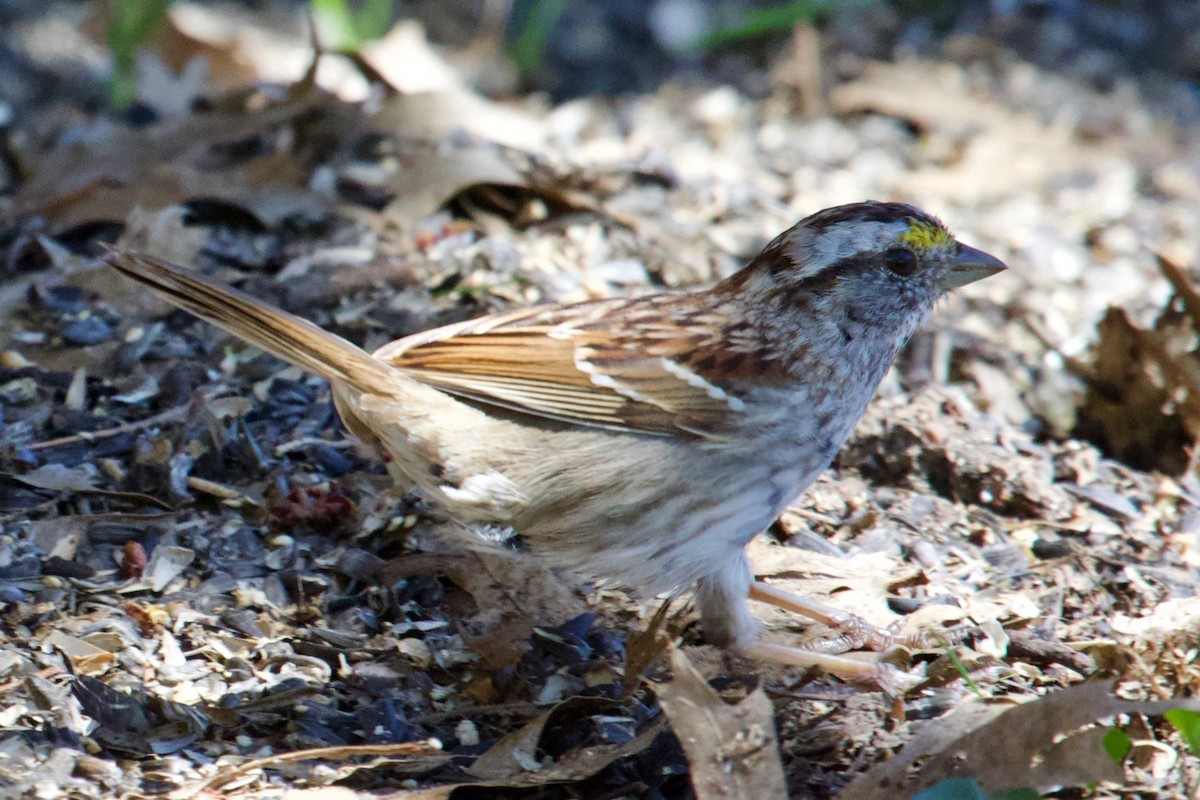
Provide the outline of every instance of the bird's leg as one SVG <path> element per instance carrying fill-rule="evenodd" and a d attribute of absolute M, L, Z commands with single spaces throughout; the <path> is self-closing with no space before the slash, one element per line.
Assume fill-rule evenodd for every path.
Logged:
<path fill-rule="evenodd" d="M 877 687 L 894 696 L 900 696 L 921 680 L 903 671 L 894 665 L 878 658 L 860 659 L 827 653 L 766 641 L 761 634 L 750 644 L 739 648 L 740 652 L 748 657 L 806 668 L 816 668 L 850 683 Z"/>
<path fill-rule="evenodd" d="M 877 627 L 861 617 L 821 603 L 789 593 L 758 581 L 751 581 L 748 591 L 749 599 L 765 603 L 809 617 L 839 632 L 837 636 L 804 644 L 796 649 L 801 651 L 825 654 L 836 654 L 865 648 L 875 651 L 884 651 L 897 644 L 908 644 L 907 640 L 896 639 L 903 622 L 899 621 L 885 629 Z"/>
<path fill-rule="evenodd" d="M 791 594 L 754 580 L 748 587 L 748 598 L 804 615 L 842 632 L 834 637 L 797 646 L 765 641 L 760 632 L 751 644 L 742 648 L 746 654 L 760 659 L 809 668 L 816 667 L 847 682 L 877 686 L 893 696 L 900 696 L 919 680 L 880 658 L 860 659 L 839 654 L 865 647 L 880 651 L 888 649 L 895 641 L 899 623 L 886 629 L 882 629 L 853 614 Z"/>
<path fill-rule="evenodd" d="M 768 593 L 775 599 L 767 601 L 833 624 L 851 615 L 794 597 L 753 580 L 750 569 L 740 554 L 721 569 L 697 582 L 695 599 L 707 639 L 714 644 L 731 648 L 747 656 L 807 668 L 816 668 L 851 682 L 877 686 L 892 694 L 900 694 L 913 683 L 913 679 L 893 665 L 874 657 L 859 658 L 768 641 L 764 636 L 761 624 L 751 614 L 746 602 L 747 597 L 763 601 Z M 860 627 L 872 628 L 864 620 Z M 795 601 L 785 604 L 780 599 Z"/>

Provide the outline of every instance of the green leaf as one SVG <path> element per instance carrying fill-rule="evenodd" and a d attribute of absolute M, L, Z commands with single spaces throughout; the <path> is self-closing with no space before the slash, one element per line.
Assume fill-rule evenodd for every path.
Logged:
<path fill-rule="evenodd" d="M 311 0 L 311 7 L 325 46 L 332 50 L 344 52 L 356 52 L 366 43 L 382 38 L 389 31 L 394 14 L 394 0 L 361 0 L 355 9 L 348 0 Z"/>
<path fill-rule="evenodd" d="M 975 779 L 947 779 L 913 796 L 912 800 L 990 800 L 982 788 Z"/>
<path fill-rule="evenodd" d="M 708 50 L 723 45 L 760 37 L 767 34 L 788 29 L 801 22 L 811 22 L 821 15 L 839 7 L 849 7 L 873 4 L 877 0 L 796 0 L 762 8 L 754 8 L 746 11 L 740 24 L 714 30 L 694 42 L 692 48 L 699 50 Z"/>
<path fill-rule="evenodd" d="M 946 646 L 943 652 L 947 656 L 966 685 L 978 698 L 984 698 L 984 694 L 971 676 L 969 672 L 956 651 L 952 647 Z"/>
<path fill-rule="evenodd" d="M 1173 709 L 1165 712 L 1164 716 L 1176 729 L 1184 740 L 1187 746 L 1193 755 L 1200 756 L 1200 713 L 1185 709 Z"/>
<path fill-rule="evenodd" d="M 507 48 L 508 55 L 521 73 L 526 75 L 540 67 L 543 52 L 551 31 L 566 8 L 567 0 L 535 0 L 532 4 L 523 26 Z M 510 25 L 514 24 L 514 19 L 510 17 Z"/>
<path fill-rule="evenodd" d="M 356 49 L 359 43 L 356 34 L 353 16 L 345 0 L 310 0 L 317 27 L 320 32 L 323 45 L 331 50 L 343 51 Z"/>
<path fill-rule="evenodd" d="M 135 55 L 137 47 L 141 45 L 164 19 L 170 0 L 108 0 L 107 7 L 106 41 L 113 59 L 113 74 L 110 80 L 110 102 L 114 108 L 125 109 L 136 100 L 136 68 Z"/>
<path fill-rule="evenodd" d="M 377 40 L 386 35 L 390 29 L 393 16 L 393 0 L 365 0 L 358 12 L 353 18 L 354 30 L 361 43 Z"/>
<path fill-rule="evenodd" d="M 1107 753 L 1112 760 L 1118 764 L 1122 762 L 1128 754 L 1132 747 L 1132 742 L 1129 736 L 1122 730 L 1118 728 L 1112 728 L 1106 734 L 1103 740 L 1103 745 Z"/>
<path fill-rule="evenodd" d="M 1031 788 L 1015 788 L 990 796 L 985 792 L 975 779 L 947 779 L 913 796 L 912 800 L 1042 800 L 1041 794 Z"/>

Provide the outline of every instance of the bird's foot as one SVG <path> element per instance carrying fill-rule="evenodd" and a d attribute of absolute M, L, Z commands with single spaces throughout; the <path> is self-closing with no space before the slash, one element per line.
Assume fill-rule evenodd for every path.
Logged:
<path fill-rule="evenodd" d="M 859 616 L 782 590 L 755 580 L 751 585 L 748 594 L 749 599 L 765 603 L 806 616 L 838 632 L 833 636 L 802 644 L 797 649 L 824 654 L 839 654 L 862 649 L 882 652 L 899 645 L 919 649 L 918 639 L 924 639 L 923 634 L 916 637 L 899 637 L 904 622 L 898 621 L 885 628 L 878 627 Z"/>
<path fill-rule="evenodd" d="M 813 650 L 765 641 L 760 635 L 752 644 L 742 649 L 743 653 L 751 657 L 811 669 L 815 668 L 850 683 L 878 688 L 894 697 L 902 696 L 910 689 L 921 682 L 921 677 L 904 671 L 879 657 L 862 658 L 819 652 Z"/>

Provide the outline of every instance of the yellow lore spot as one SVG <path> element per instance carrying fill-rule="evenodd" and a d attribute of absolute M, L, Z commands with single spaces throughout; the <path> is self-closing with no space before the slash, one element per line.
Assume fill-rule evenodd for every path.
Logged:
<path fill-rule="evenodd" d="M 914 218 L 909 218 L 910 229 L 900 236 L 900 241 L 914 250 L 918 251 L 947 246 L 954 241 L 950 233 L 943 228 Z"/>

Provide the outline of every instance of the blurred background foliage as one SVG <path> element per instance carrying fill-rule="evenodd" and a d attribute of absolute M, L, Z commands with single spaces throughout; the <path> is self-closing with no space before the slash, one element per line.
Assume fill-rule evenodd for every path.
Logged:
<path fill-rule="evenodd" d="M 753 97 L 767 89 L 755 70 L 780 52 L 795 25 L 816 25 L 847 41 L 860 56 L 885 57 L 901 53 L 924 54 L 952 36 L 998 39 L 1028 60 L 1099 83 L 1112 73 L 1113 62 L 1137 69 L 1149 68 L 1195 81 L 1200 78 L 1200 4 L 1161 0 L 854 0 L 658 0 L 356 0 L 242 0 L 240 5 L 257 10 L 267 6 L 315 20 L 323 48 L 352 53 L 385 35 L 397 19 L 421 21 L 434 43 L 461 46 L 484 35 L 499 39 L 518 82 L 514 85 L 480 86 L 485 91 L 545 91 L 556 101 L 593 93 L 608 94 L 651 90 L 666 79 L 697 74 L 734 85 Z M 163 19 L 171 0 L 107 0 L 106 36 L 112 64 L 108 98 L 115 108 L 126 108 L 134 101 L 135 50 Z M 0 22 L 38 13 L 43 7 L 28 0 L 0 3 Z"/>

